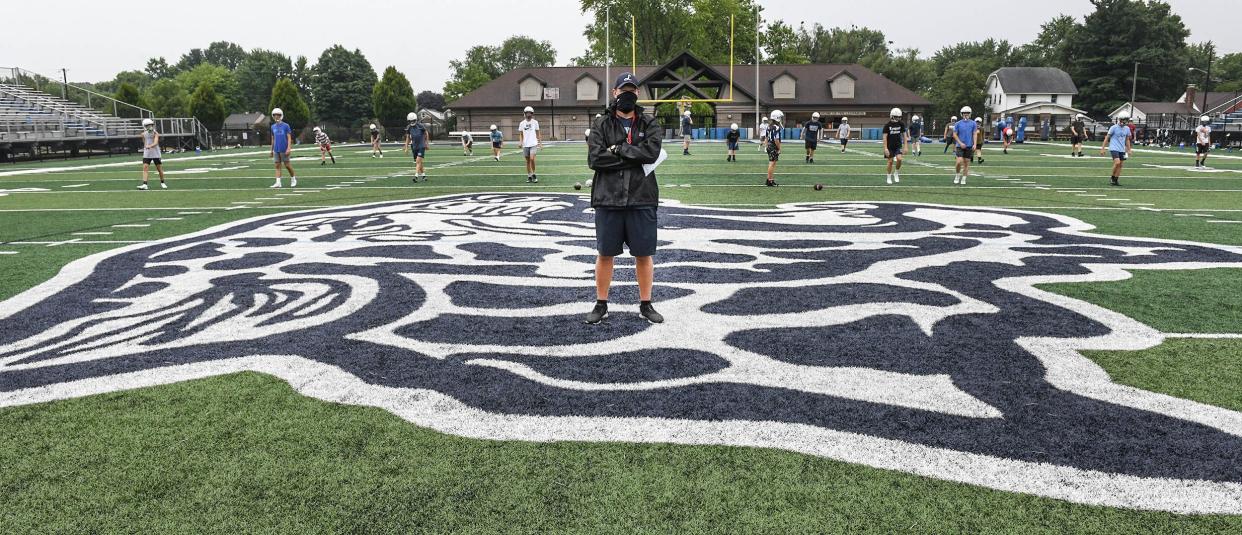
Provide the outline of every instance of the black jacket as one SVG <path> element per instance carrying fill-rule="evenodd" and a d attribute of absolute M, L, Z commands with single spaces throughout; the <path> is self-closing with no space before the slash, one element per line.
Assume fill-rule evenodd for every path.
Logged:
<path fill-rule="evenodd" d="M 604 115 L 596 120 L 588 138 L 588 166 L 595 171 L 592 183 L 591 207 L 620 208 L 658 205 L 659 197 L 655 171 L 650 175 L 645 175 L 641 165 L 654 163 L 660 155 L 663 129 L 653 117 L 643 115 L 641 106 L 635 110 L 636 124 L 632 131 L 632 143 L 627 143 L 627 135 L 620 121 L 615 117 L 615 104 L 608 108 Z M 614 145 L 618 148 L 615 154 L 608 149 Z"/>

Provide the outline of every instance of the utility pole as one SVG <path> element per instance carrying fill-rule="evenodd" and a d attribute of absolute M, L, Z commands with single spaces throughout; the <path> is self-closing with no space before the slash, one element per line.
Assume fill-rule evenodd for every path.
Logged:
<path fill-rule="evenodd" d="M 1137 78 L 1139 62 L 1134 62 L 1134 74 L 1132 80 L 1132 91 L 1130 103 L 1130 116 L 1133 120 L 1134 116 L 1134 103 L 1136 98 Z"/>
<path fill-rule="evenodd" d="M 62 88 L 62 99 L 67 100 L 67 70 L 64 68 L 62 68 L 62 81 L 63 79 Z"/>
<path fill-rule="evenodd" d="M 1207 45 L 1208 59 L 1207 68 L 1205 72 L 1205 78 L 1201 114 L 1207 114 L 1207 106 L 1209 89 L 1209 85 L 1211 81 L 1211 69 L 1214 52 L 1214 45 L 1209 41 Z"/>
<path fill-rule="evenodd" d="M 605 78 L 604 83 L 606 87 L 614 82 L 610 76 L 610 5 L 606 7 L 605 24 L 606 41 L 605 48 Z M 605 92 L 605 106 L 607 106 L 609 100 Z"/>
<path fill-rule="evenodd" d="M 762 123 L 760 115 L 760 105 L 759 100 L 760 96 L 759 77 L 759 67 L 761 59 L 760 52 L 760 22 L 758 5 L 755 6 L 755 16 L 756 20 L 755 27 L 756 36 L 755 51 L 755 82 L 753 95 L 755 102 L 755 132 L 760 135 L 759 128 Z"/>

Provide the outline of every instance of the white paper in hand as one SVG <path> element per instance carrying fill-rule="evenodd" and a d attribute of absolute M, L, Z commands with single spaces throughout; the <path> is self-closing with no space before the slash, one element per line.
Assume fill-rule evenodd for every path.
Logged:
<path fill-rule="evenodd" d="M 646 177 L 647 176 L 651 175 L 660 164 L 668 157 L 668 153 L 662 148 L 656 160 L 653 164 L 643 164 L 643 169 Z"/>

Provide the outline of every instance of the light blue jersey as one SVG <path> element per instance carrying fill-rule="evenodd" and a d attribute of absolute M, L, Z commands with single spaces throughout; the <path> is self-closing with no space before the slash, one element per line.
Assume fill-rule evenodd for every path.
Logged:
<path fill-rule="evenodd" d="M 953 128 L 962 145 L 967 148 L 973 148 L 975 135 L 978 126 L 973 120 L 963 119 L 954 124 Z"/>
<path fill-rule="evenodd" d="M 271 125 L 273 151 L 277 153 L 284 153 L 289 147 L 289 136 L 292 132 L 291 128 L 287 123 L 281 122 L 276 122 Z"/>
<path fill-rule="evenodd" d="M 1109 143 L 1109 151 L 1125 153 L 1127 149 L 1127 141 L 1130 135 L 1130 127 L 1117 124 L 1114 124 L 1108 129 Z"/>

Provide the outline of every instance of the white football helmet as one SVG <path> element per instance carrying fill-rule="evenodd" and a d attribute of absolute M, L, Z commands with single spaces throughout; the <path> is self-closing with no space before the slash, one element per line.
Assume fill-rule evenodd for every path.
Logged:
<path fill-rule="evenodd" d="M 147 118 L 148 119 L 143 119 L 141 123 L 144 127 L 153 126 L 155 122 L 151 119 Z"/>
<path fill-rule="evenodd" d="M 895 107 L 890 110 L 890 118 L 895 117 L 900 117 L 904 114 L 900 108 Z"/>
<path fill-rule="evenodd" d="M 811 118 L 816 120 L 820 118 L 820 113 L 818 112 L 813 112 Z"/>
<path fill-rule="evenodd" d="M 281 108 L 277 107 L 272 110 L 271 115 L 274 116 L 283 116 L 283 111 Z"/>
<path fill-rule="evenodd" d="M 692 116 L 691 115 L 691 111 L 690 110 L 686 110 L 683 112 L 683 116 L 688 117 Z"/>
<path fill-rule="evenodd" d="M 321 130 L 321 128 L 317 126 L 316 126 L 314 127 L 313 128 L 313 132 L 320 132 Z"/>
<path fill-rule="evenodd" d="M 970 106 L 964 106 L 958 111 L 963 115 L 969 114 L 973 113 L 973 112 Z"/>
<path fill-rule="evenodd" d="M 1116 119 L 1118 121 L 1124 121 L 1129 119 L 1131 114 L 1127 111 L 1122 111 L 1117 114 Z"/>
<path fill-rule="evenodd" d="M 1207 115 L 1204 115 L 1200 117 L 1200 122 L 1205 124 L 1210 122 L 1211 118 Z"/>
<path fill-rule="evenodd" d="M 497 130 L 497 126 L 495 124 L 491 124 L 489 128 L 489 129 L 493 131 Z"/>
<path fill-rule="evenodd" d="M 770 113 L 770 117 L 771 121 L 776 122 L 782 122 L 784 118 L 784 113 L 779 110 L 772 110 Z"/>
<path fill-rule="evenodd" d="M 533 107 L 529 106 L 526 106 L 523 111 L 523 113 L 534 113 L 534 111 Z"/>
<path fill-rule="evenodd" d="M 842 123 L 848 123 L 849 121 L 848 117 L 843 117 L 841 120 Z"/>
<path fill-rule="evenodd" d="M 377 130 L 377 126 L 373 123 L 369 125 L 370 130 Z"/>
<path fill-rule="evenodd" d="M 950 120 L 951 122 L 955 122 L 959 120 L 960 119 L 956 116 L 952 116 Z"/>
<path fill-rule="evenodd" d="M 730 128 L 731 130 L 736 131 L 739 129 L 739 125 L 736 123 L 731 123 Z"/>
<path fill-rule="evenodd" d="M 975 121 L 978 124 L 982 124 L 982 119 L 977 117 L 976 116 Z"/>
<path fill-rule="evenodd" d="M 913 115 L 911 119 L 913 123 L 914 122 L 921 122 L 921 119 L 919 115 Z"/>

